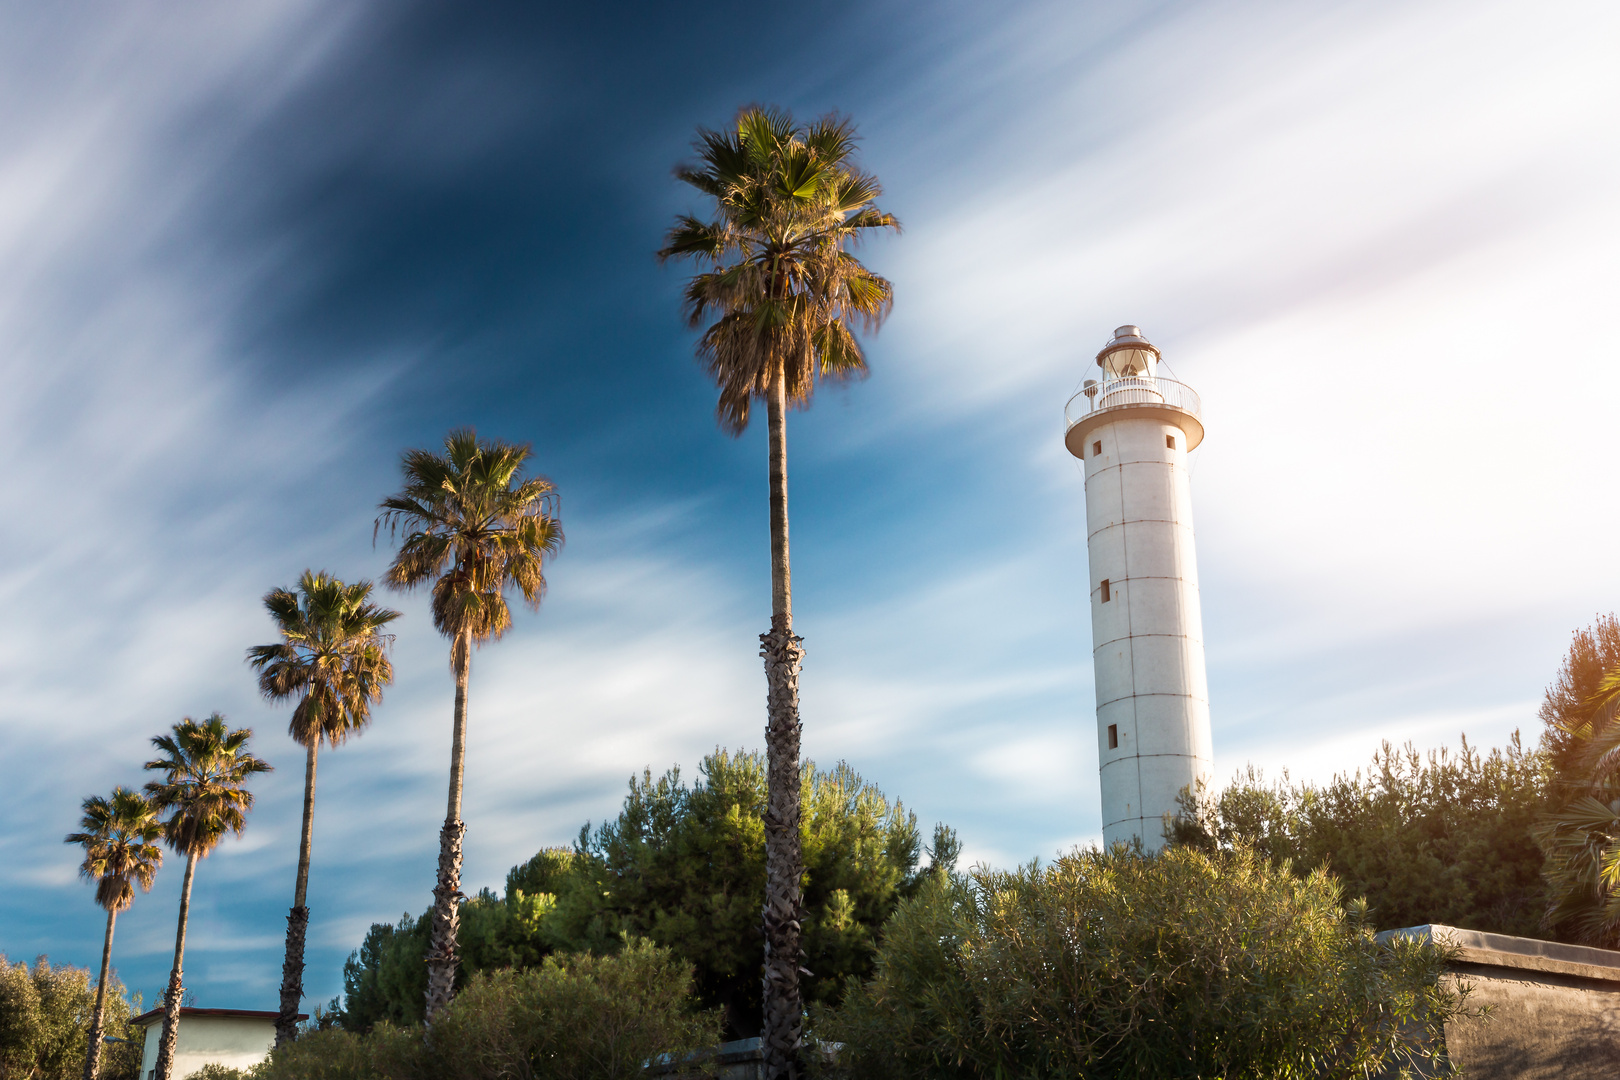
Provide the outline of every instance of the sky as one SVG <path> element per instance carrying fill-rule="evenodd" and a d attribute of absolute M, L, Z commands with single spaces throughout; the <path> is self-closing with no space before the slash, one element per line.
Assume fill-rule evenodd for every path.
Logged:
<path fill-rule="evenodd" d="M 850 115 L 904 233 L 860 250 L 895 286 L 895 313 L 869 344 L 870 378 L 825 390 L 788 424 L 796 629 L 805 636 L 804 753 L 825 766 L 844 759 L 919 816 L 958 828 L 967 860 L 1006 867 L 1101 838 L 1080 469 L 1062 447 L 1063 407 L 1116 325 L 1138 323 L 1203 400 L 1207 436 L 1192 465 L 1217 777 L 1248 767 L 1310 781 L 1364 765 L 1384 739 L 1430 747 L 1537 738 L 1536 707 L 1575 630 L 1620 605 L 1613 470 L 1615 299 L 1620 289 L 1620 8 L 1597 2 L 1326 2 L 581 5 L 574 4 L 0 2 L 0 449 L 10 512 L 0 517 L 0 952 L 94 966 L 103 922 L 67 844 L 83 797 L 144 781 L 150 739 L 183 717 L 223 711 L 270 761 L 248 829 L 198 868 L 186 979 L 200 1006 L 273 1009 L 297 848 L 303 759 L 241 658 L 274 634 L 259 597 L 309 568 L 374 579 L 390 557 L 371 529 L 406 448 L 435 445 L 454 426 L 533 445 L 535 466 L 558 485 L 567 539 L 544 604 L 473 662 L 464 883 L 499 887 L 508 867 L 616 813 L 630 775 L 762 745 L 764 687 L 756 643 L 770 616 L 763 432 L 722 435 L 678 305 L 684 270 L 653 258 L 673 216 L 702 206 L 670 176 L 701 125 L 722 126 L 747 102 Z M 369 926 L 428 906 L 444 804 L 452 683 L 422 595 L 397 595 L 396 679 L 367 734 L 321 759 L 305 1006 L 340 992 L 342 963 Z M 171 963 L 179 861 L 119 919 L 114 966 L 150 1002 Z"/>

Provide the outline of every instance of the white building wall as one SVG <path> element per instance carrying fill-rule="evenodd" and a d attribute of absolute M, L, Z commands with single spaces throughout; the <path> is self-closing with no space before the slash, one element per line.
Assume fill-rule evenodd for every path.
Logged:
<path fill-rule="evenodd" d="M 1127 409 L 1087 421 L 1083 441 L 1098 734 L 1105 845 L 1140 838 L 1149 851 L 1163 845 L 1163 814 L 1176 812 L 1178 791 L 1213 776 L 1212 746 L 1187 459 L 1187 433 L 1158 410 L 1147 416 Z M 1117 746 L 1109 747 L 1109 726 L 1117 732 Z M 1102 581 L 1109 582 L 1109 600 L 1103 600 Z"/>
<path fill-rule="evenodd" d="M 274 1044 L 274 1020 L 244 1017 L 184 1016 L 179 1018 L 172 1080 L 183 1080 L 210 1062 L 245 1070 L 265 1060 Z M 152 1080 L 155 1074 L 157 1052 L 163 1021 L 160 1016 L 146 1030 L 140 1080 Z"/>

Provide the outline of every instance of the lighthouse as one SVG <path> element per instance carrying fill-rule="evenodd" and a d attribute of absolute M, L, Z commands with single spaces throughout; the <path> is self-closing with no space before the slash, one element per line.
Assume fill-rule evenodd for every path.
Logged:
<path fill-rule="evenodd" d="M 1120 326 L 1096 357 L 1099 378 L 1087 380 L 1066 407 L 1066 447 L 1083 463 L 1097 726 L 1104 845 L 1139 839 L 1148 851 L 1163 847 L 1163 815 L 1176 812 L 1179 791 L 1210 779 L 1214 768 L 1187 456 L 1204 437 L 1198 396 L 1186 385 L 1160 374 L 1161 355 L 1135 325 Z"/>

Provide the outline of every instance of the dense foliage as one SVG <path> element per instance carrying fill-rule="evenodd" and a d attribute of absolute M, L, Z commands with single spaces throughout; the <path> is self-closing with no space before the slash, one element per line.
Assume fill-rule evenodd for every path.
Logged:
<path fill-rule="evenodd" d="M 1044 868 L 935 877 L 899 909 L 886 928 L 873 979 L 851 990 L 843 1005 L 817 1015 L 816 1036 L 844 1044 L 835 1061 L 821 1060 L 823 1072 L 849 1078 L 1152 1077 L 1360 1077 L 1420 1061 L 1438 1065 L 1444 1020 L 1461 1012 L 1461 999 L 1439 979 L 1447 956 L 1439 946 L 1404 939 L 1378 944 L 1359 905 L 1343 910 L 1339 885 L 1322 870 L 1302 878 L 1245 849 L 1212 853 L 1173 847 L 1156 857 L 1120 848 L 1076 853 Z"/>
<path fill-rule="evenodd" d="M 347 959 L 344 968 L 345 997 L 337 1015 L 343 1028 L 364 1033 L 383 1020 L 399 1026 L 420 1023 L 424 1016 L 427 970 L 423 957 L 429 943 L 432 910 L 415 919 L 405 914 L 398 924 L 372 924 L 360 948 Z M 536 966 L 556 948 L 542 923 L 555 904 L 555 895 L 536 887 L 532 894 L 524 889 L 521 866 L 509 872 L 505 894 L 499 897 L 487 888 L 461 906 L 458 940 L 461 957 L 455 984 L 459 992 L 476 972 Z M 550 856 L 571 865 L 572 851 L 542 851 L 535 860 Z"/>
<path fill-rule="evenodd" d="M 1585 768 L 1584 751 L 1592 731 L 1583 729 L 1600 710 L 1599 691 L 1606 675 L 1620 666 L 1620 620 L 1611 614 L 1598 618 L 1590 627 L 1574 632 L 1569 650 L 1546 694 L 1538 716 L 1544 724 L 1541 742 L 1560 781 L 1579 788 Z"/>
<path fill-rule="evenodd" d="M 1266 784 L 1251 772 L 1217 794 L 1201 791 L 1183 800 L 1183 814 L 1167 827 L 1171 840 L 1209 850 L 1244 842 L 1275 859 L 1290 859 L 1299 870 L 1325 865 L 1340 877 L 1350 895 L 1364 895 L 1379 926 L 1440 922 L 1484 930 L 1615 947 L 1620 944 L 1620 621 L 1612 613 L 1577 632 L 1538 712 L 1544 726 L 1538 751 L 1524 751 L 1516 734 L 1508 748 L 1482 755 L 1465 742 L 1459 755 L 1383 748 L 1368 771 L 1320 785 Z"/>
<path fill-rule="evenodd" d="M 534 968 L 480 973 L 471 977 L 433 1027 L 431 1039 L 424 1045 L 421 1030 L 382 1023 L 363 1036 L 338 1028 L 313 1032 L 274 1052 L 269 1061 L 251 1074 L 257 1080 L 478 1080 L 517 1077 L 551 1080 L 627 1080 L 645 1075 L 644 1063 L 663 1055 L 681 1057 L 713 1046 L 719 1039 L 717 1016 L 690 1009 L 691 968 L 666 950 L 644 941 L 631 941 L 614 954 L 600 957 L 587 954 L 550 956 Z"/>
<path fill-rule="evenodd" d="M 762 755 L 717 751 L 702 760 L 699 780 L 688 787 L 674 768 L 656 780 L 648 773 L 633 781 L 619 817 L 580 837 L 582 884 L 558 896 L 557 937 L 571 947 L 599 950 L 625 932 L 664 944 L 695 965 L 700 999 L 725 1010 L 728 1030 L 746 1036 L 758 1030 L 761 952 L 760 907 L 765 878 L 765 763 Z M 848 976 L 870 972 L 878 931 L 903 894 L 916 886 L 921 845 L 915 818 L 842 763 L 826 772 L 807 761 L 801 769 L 803 880 L 803 991 L 806 1001 L 828 1000 Z"/>
<path fill-rule="evenodd" d="M 42 956 L 31 967 L 23 962 L 11 963 L 0 953 L 0 1080 L 77 1080 L 82 1075 L 89 1026 L 95 1001 L 95 987 L 90 970 L 66 966 L 54 966 Z M 114 979 L 109 979 L 102 1033 L 122 1041 L 104 1044 L 99 1073 L 101 1080 L 135 1080 L 140 1070 L 143 1034 L 127 1022 L 141 1010 L 138 994 L 133 1003 L 127 996 L 124 987 Z"/>
<path fill-rule="evenodd" d="M 634 778 L 620 815 L 595 829 L 583 828 L 576 850 L 546 849 L 509 873 L 504 896 L 485 890 L 461 907 L 462 986 L 472 972 L 530 967 L 557 952 L 613 953 L 627 936 L 655 941 L 694 966 L 698 999 L 706 1007 L 720 1007 L 732 1035 L 752 1035 L 759 1029 L 760 905 L 764 882 L 764 764 L 761 754 L 716 752 L 702 760 L 698 781 L 688 785 L 677 770 Z M 917 887 L 922 846 L 914 817 L 843 764 L 824 772 L 808 762 L 802 771 L 806 970 L 805 989 L 810 1001 L 827 1001 L 849 976 L 869 975 L 878 931 L 899 900 Z M 345 967 L 344 1028 L 363 1032 L 382 1019 L 402 1025 L 421 1021 L 426 978 L 421 958 L 428 942 L 428 915 L 374 926 Z M 948 866 L 955 860 L 955 835 L 941 827 L 929 852 L 932 866 Z"/>
<path fill-rule="evenodd" d="M 1545 725 L 1541 743 L 1552 764 L 1551 803 L 1538 823 L 1537 836 L 1545 852 L 1549 899 L 1547 923 L 1572 940 L 1608 947 L 1620 946 L 1620 623 L 1612 613 L 1574 635 L 1568 654 L 1547 694 L 1540 715 Z"/>
<path fill-rule="evenodd" d="M 1516 733 L 1507 747 L 1483 754 L 1464 739 L 1458 753 L 1443 749 L 1423 755 L 1410 746 L 1398 750 L 1385 743 L 1367 770 L 1337 777 L 1323 785 L 1263 782 L 1252 770 L 1217 794 L 1201 791 L 1183 797 L 1181 815 L 1167 824 L 1167 838 L 1207 852 L 1245 846 L 1275 862 L 1289 861 L 1298 873 L 1326 867 L 1341 881 L 1348 896 L 1366 898 L 1370 918 L 1382 929 L 1434 922 L 1499 933 L 1538 936 L 1547 896 L 1541 874 L 1543 859 L 1531 832 L 1547 796 L 1550 773 L 1545 755 L 1524 749 Z"/>

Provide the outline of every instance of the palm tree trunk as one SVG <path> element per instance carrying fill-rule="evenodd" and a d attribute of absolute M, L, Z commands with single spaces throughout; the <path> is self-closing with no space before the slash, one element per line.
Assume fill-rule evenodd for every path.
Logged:
<path fill-rule="evenodd" d="M 181 895 L 174 961 L 164 1000 L 165 1012 L 156 1059 L 154 1080 L 169 1080 L 174 1060 L 179 1016 L 183 993 L 182 979 L 184 951 L 189 912 L 189 905 L 197 858 L 197 853 L 188 853 Z"/>
<path fill-rule="evenodd" d="M 785 433 L 785 380 L 779 368 L 768 396 L 770 516 L 773 601 L 771 631 L 760 636 L 768 688 L 766 837 L 766 895 L 762 915 L 765 946 L 762 1047 L 765 1076 L 770 1080 L 798 1077 L 803 1011 L 799 982 L 801 968 L 802 862 L 800 835 L 800 722 L 798 706 L 798 677 L 803 657 L 802 639 L 792 633 Z"/>
<path fill-rule="evenodd" d="M 456 682 L 449 791 L 446 822 L 441 832 L 441 845 L 429 947 L 425 959 L 429 969 L 426 996 L 426 1024 L 430 1027 L 452 1000 L 459 957 L 457 941 L 461 892 L 459 885 L 465 824 L 461 818 L 467 720 L 467 696 L 471 646 L 470 635 L 463 634 L 452 645 L 452 661 Z"/>
<path fill-rule="evenodd" d="M 95 1004 L 89 1028 L 87 1049 L 84 1068 L 84 1080 L 95 1080 L 99 1067 L 102 1048 L 102 1034 L 105 1011 L 106 987 L 110 969 L 110 953 L 113 937 L 117 910 L 109 908 L 105 933 L 102 959 Z"/>
<path fill-rule="evenodd" d="M 307 887 L 312 845 L 312 829 L 319 737 L 307 748 L 302 834 L 293 905 L 289 912 L 279 1010 L 276 1022 L 276 1046 L 280 1047 L 295 1040 L 298 1010 L 303 994 L 302 978 L 309 912 L 306 905 Z"/>

